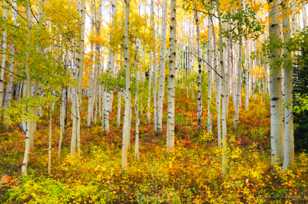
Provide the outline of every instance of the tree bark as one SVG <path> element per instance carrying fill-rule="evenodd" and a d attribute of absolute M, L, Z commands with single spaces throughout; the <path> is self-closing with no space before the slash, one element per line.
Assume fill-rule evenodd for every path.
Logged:
<path fill-rule="evenodd" d="M 212 117 L 211 110 L 212 92 L 212 68 L 214 67 L 212 61 L 213 63 L 213 38 L 212 34 L 213 34 L 210 17 L 208 17 L 208 43 L 207 56 L 207 60 L 209 64 L 208 69 L 208 88 L 207 107 L 207 129 L 208 133 L 212 133 Z"/>
<path fill-rule="evenodd" d="M 129 18 L 130 0 L 124 0 L 125 5 L 124 12 L 125 19 L 124 32 L 124 57 L 125 79 L 125 104 L 124 117 L 124 121 L 122 135 L 122 161 L 121 165 L 123 170 L 126 170 L 128 165 L 127 157 L 129 147 L 130 133 L 131 106 L 130 79 L 130 75 L 129 54 Z"/>
<path fill-rule="evenodd" d="M 61 98 L 60 111 L 59 124 L 60 122 L 60 133 L 58 145 L 58 159 L 60 159 L 61 158 L 62 146 L 64 136 L 65 132 L 65 125 L 67 106 L 67 90 L 66 88 L 62 88 Z"/>
<path fill-rule="evenodd" d="M 176 55 L 176 0 L 171 0 L 170 3 L 170 48 L 169 63 L 169 67 L 168 88 L 168 109 L 167 130 L 167 149 L 171 151 L 174 147 L 175 137 L 174 139 L 175 131 L 175 79 L 176 69 L 175 65 Z"/>
<path fill-rule="evenodd" d="M 194 14 L 196 30 L 197 51 L 198 65 L 198 71 L 197 84 L 198 88 L 197 92 L 197 119 L 198 129 L 201 129 L 202 127 L 202 62 L 200 50 L 200 29 L 198 12 L 197 11 L 195 7 Z"/>
<path fill-rule="evenodd" d="M 13 76 L 15 64 L 15 46 L 14 42 L 11 42 L 10 47 L 10 57 L 9 68 L 9 72 L 8 83 L 5 91 L 4 102 L 3 101 L 4 108 L 6 108 L 10 105 L 9 104 L 13 97 L 13 88 L 14 76 Z M 17 25 L 17 0 L 13 0 L 12 3 L 12 10 L 13 16 L 12 14 L 13 20 L 13 25 Z M 3 69 L 2 71 L 4 71 Z"/>
<path fill-rule="evenodd" d="M 165 0 L 163 1 L 162 10 L 162 28 L 161 41 L 160 60 L 160 77 L 159 82 L 158 101 L 158 108 L 157 113 L 158 111 L 157 121 L 158 119 L 157 126 L 157 130 L 159 134 L 162 132 L 163 116 L 163 106 L 165 91 L 165 70 L 166 50 L 166 41 L 167 21 L 167 0 Z"/>
<path fill-rule="evenodd" d="M 272 165 L 278 165 L 281 161 L 280 155 L 281 149 L 281 143 L 280 138 L 282 134 L 282 122 L 283 118 L 281 108 L 282 110 L 281 79 L 282 81 L 281 70 L 281 64 L 280 60 L 281 54 L 281 50 L 278 45 L 280 40 L 281 34 L 280 24 L 279 19 L 279 5 L 278 0 L 267 0 L 270 5 L 269 18 L 269 31 L 270 45 L 271 43 L 270 50 L 270 69 L 271 67 L 270 74 L 270 97 L 271 103 L 270 101 L 271 108 L 270 113 L 271 111 L 271 129 L 270 133 L 271 137 L 271 159 Z"/>
<path fill-rule="evenodd" d="M 4 94 L 4 81 L 6 65 L 7 57 L 7 27 L 8 26 L 4 25 L 2 36 L 1 50 L 2 54 L 1 57 L 2 57 L 1 61 L 0 78 L 0 108 L 4 107 L 3 106 Z M 5 2 L 4 0 L 4 2 L 2 14 L 2 18 L 3 22 L 7 22 L 8 12 L 7 6 Z"/>
<path fill-rule="evenodd" d="M 285 47 L 283 56 L 284 55 L 283 59 L 284 59 L 283 65 L 284 79 L 284 108 L 284 140 L 283 145 L 284 143 L 283 154 L 283 168 L 286 169 L 294 163 L 294 132 L 293 127 L 294 129 L 293 118 L 293 70 L 291 54 Z M 283 32 L 284 42 L 287 43 L 290 38 L 290 29 L 289 10 L 288 1 L 282 4 L 283 14 L 284 18 L 283 19 Z"/>
<path fill-rule="evenodd" d="M 85 0 L 79 0 L 78 3 L 78 11 L 81 18 L 79 24 L 79 29 L 80 33 L 78 45 L 77 50 L 75 56 L 76 56 L 75 60 L 76 66 L 77 83 L 77 87 L 72 89 L 72 107 L 73 127 L 72 131 L 71 150 L 71 154 L 80 153 L 80 127 L 81 121 L 80 114 L 80 110 L 82 99 L 82 83 L 84 60 L 84 47 L 85 19 L 85 12 L 86 14 Z"/>
<path fill-rule="evenodd" d="M 21 172 L 23 176 L 26 176 L 28 167 L 30 150 L 31 146 L 31 141 L 32 135 L 31 126 L 32 122 L 30 121 L 25 121 L 25 127 L 26 125 L 25 134 L 25 147 L 23 160 L 21 168 Z M 25 69 L 26 78 L 24 88 L 24 96 L 22 97 L 29 98 L 30 98 L 32 94 L 32 89 L 30 73 L 29 60 L 29 52 L 26 52 L 26 56 Z M 26 10 L 27 16 L 28 32 L 27 34 L 28 39 L 28 43 L 31 42 L 31 32 L 32 26 L 31 17 L 30 4 L 29 0 L 27 2 L 27 6 Z M 32 111 L 31 107 L 27 106 L 26 108 L 28 112 Z"/>

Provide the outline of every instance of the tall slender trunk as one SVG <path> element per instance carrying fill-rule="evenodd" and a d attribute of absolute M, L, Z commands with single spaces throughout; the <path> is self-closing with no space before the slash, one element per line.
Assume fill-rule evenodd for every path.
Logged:
<path fill-rule="evenodd" d="M 227 92 L 226 85 L 226 76 L 224 68 L 224 58 L 223 37 L 223 28 L 219 6 L 220 6 L 220 2 L 221 1 L 217 0 L 217 14 L 219 18 L 219 46 L 219 62 L 220 72 L 222 77 L 221 82 L 221 104 L 222 112 L 221 110 L 222 140 L 223 153 L 222 162 L 222 174 L 224 175 L 226 174 L 228 170 L 227 151 L 227 124 L 226 111 L 227 113 L 226 104 L 227 104 L 226 97 L 226 90 Z"/>
<path fill-rule="evenodd" d="M 214 75 L 216 76 L 216 103 L 217 121 L 217 132 L 218 146 L 221 146 L 222 141 L 221 140 L 221 79 L 219 75 L 218 74 Z M 217 66 L 217 48 L 216 37 L 216 33 L 214 28 L 214 24 L 212 16 L 210 16 L 211 25 L 213 34 L 212 33 L 213 41 L 213 46 L 214 60 L 213 58 L 214 64 L 213 66 L 219 74 L 221 73 L 220 66 Z"/>
<path fill-rule="evenodd" d="M 165 70 L 166 50 L 166 41 L 167 21 L 167 0 L 165 0 L 163 1 L 162 10 L 162 26 L 161 41 L 160 60 L 160 75 L 159 82 L 158 101 L 158 108 L 157 113 L 158 111 L 157 122 L 157 129 L 158 133 L 161 133 L 162 131 L 163 115 L 163 106 L 165 91 Z"/>
<path fill-rule="evenodd" d="M 130 75 L 129 54 L 129 18 L 130 0 L 124 0 L 125 6 L 124 10 L 125 14 L 124 13 L 125 18 L 124 33 L 124 57 L 125 79 L 125 101 L 124 120 L 122 134 L 122 160 L 121 165 L 123 170 L 127 169 L 128 162 L 127 161 L 129 145 L 130 136 L 131 108 L 130 77 L 131 79 Z"/>
<path fill-rule="evenodd" d="M 110 114 L 111 110 L 110 105 L 112 108 L 112 92 L 108 90 L 107 89 L 104 95 L 104 114 L 103 127 L 107 134 L 110 130 Z M 113 33 L 112 33 L 116 25 L 116 1 L 114 0 L 110 0 L 111 6 L 111 11 L 112 27 L 109 38 L 110 42 L 113 40 Z M 110 47 L 109 50 L 108 68 L 108 72 L 115 74 L 114 73 L 115 66 L 114 64 L 115 54 L 113 50 L 114 49 Z"/>
<path fill-rule="evenodd" d="M 198 87 L 197 100 L 197 119 L 198 129 L 201 129 L 202 127 L 202 62 L 200 50 L 200 33 L 199 18 L 197 10 L 195 8 L 194 13 L 194 14 L 196 29 L 196 33 L 197 49 L 198 67 L 198 72 L 197 83 Z"/>
<path fill-rule="evenodd" d="M 214 66 L 212 62 L 213 62 L 213 49 L 212 43 L 213 38 L 212 33 L 213 33 L 212 28 L 210 21 L 210 17 L 208 17 L 208 43 L 207 56 L 207 60 L 209 64 L 208 69 L 208 88 L 207 107 L 207 131 L 210 133 L 212 133 L 212 120 L 211 109 L 212 91 L 212 69 Z"/>
<path fill-rule="evenodd" d="M 284 95 L 285 93 L 284 102 L 285 106 L 284 113 L 284 133 L 283 164 L 283 168 L 287 168 L 294 163 L 294 136 L 293 127 L 294 129 L 293 120 L 293 70 L 291 54 L 287 49 L 284 49 L 284 54 L 283 52 L 284 58 L 283 66 L 284 78 Z M 290 22 L 288 13 L 289 9 L 291 8 L 287 5 L 288 1 L 283 4 L 282 2 L 283 16 L 284 16 L 283 21 L 283 36 L 286 44 L 290 38 Z"/>
<path fill-rule="evenodd" d="M 96 63 L 94 55 L 94 45 L 92 42 L 91 45 L 92 59 L 93 65 L 92 63 L 89 79 L 88 97 L 88 106 L 87 123 L 87 127 L 90 127 L 92 123 L 93 119 L 94 106 L 95 102 L 94 97 L 95 97 L 94 88 L 94 78 L 96 73 L 95 72 L 95 63 Z"/>
<path fill-rule="evenodd" d="M 49 118 L 49 126 L 48 143 L 48 175 L 51 175 L 52 161 L 52 120 L 53 120 L 52 116 L 54 108 L 54 103 L 52 103 L 51 105 L 50 103 Z"/>
<path fill-rule="evenodd" d="M 21 172 L 23 176 L 26 176 L 28 167 L 30 150 L 31 146 L 32 131 L 30 131 L 31 127 L 31 121 L 26 121 L 25 124 L 26 127 L 25 132 L 25 147 L 23 160 L 21 168 Z M 24 86 L 24 97 L 27 98 L 31 97 L 32 93 L 32 88 L 30 74 L 29 56 L 29 52 L 26 52 L 26 56 L 25 69 L 26 78 Z M 29 0 L 27 2 L 27 6 L 26 10 L 27 16 L 28 32 L 27 35 L 28 43 L 31 42 L 31 32 L 32 26 L 31 17 L 30 4 Z M 27 112 L 32 112 L 31 108 L 27 106 L 27 108 L 26 106 Z M 32 45 L 27 45 L 30 46 Z"/>
<path fill-rule="evenodd" d="M 138 53 L 139 49 L 139 40 L 137 40 L 136 45 L 135 61 L 136 75 L 136 80 L 135 97 L 135 150 L 135 158 L 138 160 L 140 156 L 139 149 L 139 128 L 140 124 L 139 111 L 139 85 L 140 77 Z"/>
<path fill-rule="evenodd" d="M 80 125 L 81 123 L 80 110 L 82 99 L 82 83 L 84 60 L 84 47 L 85 19 L 85 12 L 86 14 L 85 0 L 79 0 L 78 3 L 78 11 L 81 18 L 79 24 L 79 40 L 77 43 L 77 50 L 75 55 L 75 59 L 77 80 L 77 87 L 72 89 L 72 107 L 73 127 L 72 131 L 71 150 L 71 154 L 80 153 Z"/>
<path fill-rule="evenodd" d="M 60 111 L 59 124 L 60 122 L 60 133 L 58 145 L 58 156 L 59 160 L 61 158 L 62 146 L 64 136 L 65 132 L 65 126 L 66 114 L 67 108 L 66 110 L 67 102 L 67 90 L 66 88 L 62 88 L 61 98 Z"/>
<path fill-rule="evenodd" d="M 156 36 L 155 21 L 155 13 L 154 0 L 151 0 L 151 26 L 153 30 L 153 39 L 151 39 L 155 42 L 153 44 L 154 46 L 152 52 L 152 57 L 153 75 L 153 102 L 154 124 L 154 131 L 156 135 L 157 133 L 157 121 L 158 117 L 157 106 L 157 70 L 158 66 L 156 64 L 156 39 L 155 41 Z"/>
<path fill-rule="evenodd" d="M 174 136 L 175 134 L 175 79 L 176 69 L 175 65 L 176 55 L 176 0 L 170 0 L 170 32 L 170 48 L 169 63 L 169 67 L 168 88 L 168 109 L 167 130 L 167 149 L 170 150 L 174 148 L 174 144 L 175 140 Z"/>
<path fill-rule="evenodd" d="M 281 34 L 279 18 L 280 13 L 279 12 L 279 5 L 278 0 L 267 0 L 270 5 L 269 16 L 269 36 L 271 45 L 270 48 L 270 60 L 271 58 L 270 66 L 271 70 L 270 71 L 270 103 L 271 111 L 270 109 L 271 114 L 270 119 L 271 117 L 271 129 L 270 133 L 271 139 L 271 161 L 273 166 L 281 162 L 280 154 L 281 150 L 281 145 L 280 138 L 282 134 L 282 119 L 283 119 L 281 110 L 282 108 L 281 81 L 282 79 L 280 61 L 281 53 L 281 49 L 277 45 L 277 41 L 279 41 L 281 37 Z"/>
<path fill-rule="evenodd" d="M 251 42 L 250 40 L 246 40 L 246 44 L 245 61 L 246 66 L 245 77 L 245 110 L 248 111 L 249 103 L 250 94 L 249 89 L 250 72 L 250 68 L 251 64 L 250 61 L 251 46 Z"/>
<path fill-rule="evenodd" d="M 4 95 L 4 79 L 6 66 L 7 56 L 7 27 L 4 23 L 4 26 L 2 34 L 1 53 L 2 51 L 1 57 L 2 57 L 1 61 L 0 78 L 0 107 L 1 109 L 3 105 Z M 4 0 L 4 2 L 2 14 L 2 19 L 5 24 L 7 22 L 8 12 L 7 6 L 5 2 Z"/>
<path fill-rule="evenodd" d="M 242 37 L 239 37 L 238 50 L 238 60 L 236 78 L 236 91 L 235 95 L 234 114 L 234 129 L 237 130 L 239 121 L 240 102 L 241 98 L 241 84 L 242 66 Z"/>
<path fill-rule="evenodd" d="M 117 104 L 117 126 L 119 129 L 121 122 L 121 109 L 122 109 L 121 105 L 122 105 L 121 101 L 122 101 L 121 93 L 122 92 L 118 91 Z"/>
<path fill-rule="evenodd" d="M 4 108 L 8 107 L 11 100 L 12 100 L 13 94 L 13 86 L 14 76 L 13 76 L 15 64 L 15 46 L 14 42 L 11 42 L 10 47 L 10 55 L 9 68 L 9 72 L 8 83 L 5 91 L 4 102 L 3 101 Z M 17 0 L 14 0 L 12 1 L 13 25 L 17 25 Z M 3 69 L 2 71 L 4 71 Z"/>

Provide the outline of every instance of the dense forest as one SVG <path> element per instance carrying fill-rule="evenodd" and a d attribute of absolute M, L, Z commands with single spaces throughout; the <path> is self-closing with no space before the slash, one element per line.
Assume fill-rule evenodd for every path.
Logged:
<path fill-rule="evenodd" d="M 1 0 L 0 6 L 0 203 L 38 203 L 42 204 L 81 203 L 308 203 L 308 0 Z"/>

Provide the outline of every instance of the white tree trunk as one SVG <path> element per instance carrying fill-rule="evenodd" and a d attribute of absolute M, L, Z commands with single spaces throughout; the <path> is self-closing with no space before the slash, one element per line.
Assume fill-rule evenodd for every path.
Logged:
<path fill-rule="evenodd" d="M 90 127 L 93 121 L 94 109 L 95 99 L 94 101 L 95 96 L 94 89 L 95 91 L 94 82 L 95 84 L 94 78 L 96 73 L 95 72 L 95 63 L 96 63 L 94 55 L 96 54 L 93 54 L 92 58 L 93 64 L 91 68 L 89 79 L 88 97 L 88 106 L 87 123 L 87 127 Z M 94 53 L 94 46 L 92 42 L 91 47 L 91 52 Z"/>
<path fill-rule="evenodd" d="M 170 48 L 169 63 L 169 67 L 168 88 L 168 109 L 167 130 L 167 148 L 168 150 L 172 150 L 174 148 L 175 138 L 174 139 L 175 131 L 175 79 L 176 69 L 175 65 L 176 55 L 176 0 L 171 0 L 170 7 Z"/>
<path fill-rule="evenodd" d="M 59 160 L 61 158 L 62 146 L 64 136 L 65 132 L 65 124 L 66 116 L 67 98 L 67 90 L 66 88 L 62 88 L 61 98 L 60 111 L 59 124 L 60 122 L 60 133 L 58 145 L 58 156 Z"/>
<path fill-rule="evenodd" d="M 30 131 L 31 127 L 31 121 L 26 121 L 25 124 L 26 127 L 25 132 L 25 147 L 23 160 L 21 168 L 21 172 L 23 176 L 26 176 L 28 167 L 30 150 L 31 146 L 32 131 Z M 28 63 L 26 63 L 25 66 L 25 70 L 26 78 L 24 86 L 24 97 L 26 98 L 31 97 L 32 93 L 32 88 L 30 74 L 30 68 Z M 31 42 L 31 31 L 32 27 L 31 18 L 30 4 L 29 0 L 27 2 L 27 9 L 26 7 L 28 30 L 28 42 Z M 26 56 L 26 62 L 28 62 L 29 54 L 27 51 Z M 32 111 L 31 108 L 27 107 L 27 111 Z"/>
<path fill-rule="evenodd" d="M 210 133 L 212 133 L 212 120 L 211 109 L 212 91 L 212 70 L 214 66 L 213 65 L 213 47 L 213 38 L 212 34 L 213 34 L 211 23 L 210 21 L 211 21 L 210 17 L 208 17 L 208 43 L 207 56 L 207 60 L 209 64 L 208 69 L 208 88 L 207 107 L 207 131 Z"/>
<path fill-rule="evenodd" d="M 138 160 L 140 156 L 139 149 L 139 128 L 140 124 L 139 111 L 139 85 L 140 77 L 138 53 L 139 47 L 139 42 L 137 39 L 136 46 L 136 55 L 135 60 L 136 76 L 136 80 L 135 97 L 135 158 Z"/>
<path fill-rule="evenodd" d="M 125 80 L 126 87 L 125 90 L 125 103 L 124 118 L 122 134 L 122 160 L 121 165 L 123 170 L 126 170 L 128 165 L 128 161 L 127 161 L 129 145 L 130 135 L 130 130 L 131 124 L 130 126 L 131 118 L 131 108 L 130 77 L 129 53 L 129 24 L 130 0 L 124 0 L 125 5 L 124 10 L 125 21 L 124 32 L 124 61 L 125 75 L 126 73 Z"/>
<path fill-rule="evenodd" d="M 227 81 L 225 72 L 224 67 L 224 58 L 223 37 L 223 29 L 222 25 L 220 9 L 219 8 L 220 2 L 221 1 L 217 0 L 217 12 L 219 19 L 219 62 L 220 72 L 222 77 L 220 85 L 221 91 L 221 104 L 222 112 L 221 110 L 222 139 L 223 154 L 222 161 L 222 173 L 224 176 L 227 172 L 228 167 L 227 154 L 227 122 L 226 113 L 227 111 L 226 106 L 227 108 L 226 93 L 227 89 L 226 88 L 226 81 Z"/>
<path fill-rule="evenodd" d="M 5 24 L 3 30 L 2 35 L 1 52 L 2 52 L 1 57 L 2 57 L 1 61 L 0 78 L 0 107 L 1 109 L 3 105 L 4 95 L 4 80 L 6 65 L 7 57 L 7 27 Z M 4 3 L 2 13 L 2 18 L 3 22 L 7 22 L 7 20 L 8 12 L 7 5 L 4 0 Z"/>
<path fill-rule="evenodd" d="M 195 9 L 194 14 L 196 29 L 197 52 L 198 64 L 198 71 L 197 84 L 198 88 L 197 99 L 197 120 L 198 128 L 201 129 L 202 127 L 202 62 L 201 55 L 200 50 L 201 52 L 200 45 L 200 33 L 199 18 L 197 10 L 196 11 Z"/>
<path fill-rule="evenodd" d="M 50 103 L 49 118 L 49 126 L 48 143 L 48 175 L 51 175 L 52 161 L 52 116 L 54 108 L 54 103 L 52 103 L 51 105 Z"/>
<path fill-rule="evenodd" d="M 245 110 L 248 111 L 249 103 L 250 92 L 249 91 L 250 72 L 251 64 L 250 62 L 251 46 L 250 40 L 248 40 L 246 41 L 246 45 L 245 62 L 246 66 L 245 79 Z"/>
<path fill-rule="evenodd" d="M 118 97 L 117 106 L 117 127 L 119 128 L 121 124 L 121 109 L 122 109 L 121 105 L 122 105 L 121 101 L 122 101 L 121 93 L 122 92 L 118 91 L 118 95 L 117 99 Z"/>
<path fill-rule="evenodd" d="M 4 104 L 4 108 L 8 107 L 11 100 L 13 96 L 13 86 L 14 76 L 13 76 L 15 64 L 15 47 L 14 42 L 11 42 L 10 47 L 10 57 L 9 68 L 9 72 L 8 83 L 5 92 Z M 17 25 L 17 0 L 14 0 L 12 1 L 13 25 Z M 2 71 L 4 71 L 3 69 Z"/>
<path fill-rule="evenodd" d="M 238 60 L 236 78 L 236 91 L 235 96 L 234 113 L 234 129 L 237 130 L 239 121 L 240 102 L 241 98 L 241 83 L 242 65 L 242 40 L 241 36 L 239 40 L 238 51 Z"/>
<path fill-rule="evenodd" d="M 159 134 L 162 132 L 163 116 L 163 107 L 165 88 L 165 71 L 166 51 L 166 41 L 167 21 L 167 0 L 165 0 L 163 1 L 162 10 L 162 28 L 161 41 L 160 60 L 160 75 L 159 82 L 158 101 L 158 108 L 157 113 L 158 111 L 157 122 L 157 130 Z"/>
<path fill-rule="evenodd" d="M 284 49 L 284 62 L 283 66 L 284 76 L 284 108 L 285 106 L 284 113 L 284 140 L 283 145 L 284 143 L 283 154 L 283 168 L 285 169 L 292 165 L 294 161 L 294 136 L 293 127 L 294 129 L 293 120 L 293 70 L 291 54 L 287 49 Z M 290 22 L 288 13 L 289 9 L 290 9 L 288 5 L 282 4 L 283 14 L 284 17 L 283 22 L 283 36 L 286 44 L 290 38 Z"/>
<path fill-rule="evenodd" d="M 71 150 L 71 154 L 80 153 L 80 125 L 81 121 L 80 114 L 80 108 L 82 100 L 82 81 L 84 61 L 84 47 L 85 19 L 85 12 L 86 14 L 85 0 L 79 0 L 78 3 L 78 11 L 81 18 L 79 23 L 80 38 L 78 43 L 78 47 L 75 56 L 77 57 L 75 58 L 77 81 L 77 88 L 73 88 L 72 91 L 72 107 L 73 127 L 72 131 Z"/>
<path fill-rule="evenodd" d="M 104 114 L 103 127 L 105 132 L 106 130 L 106 133 L 109 133 L 110 129 L 110 113 L 112 109 L 112 99 L 113 95 L 111 91 L 107 90 L 104 94 Z M 112 0 L 110 1 L 111 5 L 111 13 L 112 23 L 112 27 L 109 38 L 111 43 L 113 38 L 113 34 L 112 32 L 114 29 L 116 25 L 116 1 L 114 0 Z M 115 55 L 113 48 L 109 48 L 108 71 L 114 73 L 115 67 L 114 63 Z"/>
<path fill-rule="evenodd" d="M 216 103 L 217 121 L 217 132 L 218 146 L 221 146 L 222 141 L 221 140 L 221 77 L 221 73 L 220 66 L 217 66 L 217 50 L 216 35 L 214 27 L 214 23 L 212 17 L 212 16 L 210 17 L 212 30 L 213 34 L 212 35 L 213 39 L 213 43 L 214 63 L 213 67 L 215 68 L 217 73 L 216 73 L 215 77 L 216 81 Z"/>
<path fill-rule="evenodd" d="M 282 120 L 283 118 L 281 113 L 282 105 L 281 86 L 282 82 L 281 69 L 280 64 L 281 50 L 275 46 L 271 46 L 270 55 L 271 60 L 270 67 L 271 68 L 270 73 L 270 97 L 271 103 L 270 101 L 271 109 L 271 130 L 270 134 L 271 140 L 271 157 L 272 165 L 275 165 L 281 162 L 280 154 L 281 150 L 281 143 L 280 138 L 282 134 Z M 281 38 L 281 34 L 279 16 L 280 15 L 279 10 L 280 10 L 278 0 L 269 1 L 270 5 L 269 18 L 269 29 L 270 43 L 274 43 Z"/>

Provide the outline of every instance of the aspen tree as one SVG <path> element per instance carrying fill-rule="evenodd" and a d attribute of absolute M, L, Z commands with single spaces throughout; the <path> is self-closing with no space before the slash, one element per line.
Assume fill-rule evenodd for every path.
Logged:
<path fill-rule="evenodd" d="M 221 123 L 221 83 L 220 72 L 221 74 L 220 66 L 217 66 L 217 51 L 216 34 L 214 26 L 213 18 L 214 17 L 210 16 L 211 25 L 212 29 L 213 46 L 214 60 L 213 58 L 214 63 L 213 67 L 215 68 L 217 72 L 215 76 L 216 84 L 216 103 L 217 121 L 217 134 L 218 144 L 220 147 L 222 142 L 221 139 L 221 132 L 222 128 Z"/>
<path fill-rule="evenodd" d="M 53 101 L 50 105 L 49 110 L 50 108 L 49 113 L 49 125 L 48 142 L 48 175 L 51 175 L 52 161 L 52 125 L 53 117 L 52 117 L 54 109 L 54 104 Z"/>
<path fill-rule="evenodd" d="M 212 91 L 212 69 L 214 66 L 212 62 L 213 62 L 213 42 L 213 38 L 212 33 L 213 33 L 211 24 L 210 20 L 211 21 L 210 17 L 208 17 L 208 43 L 207 56 L 207 60 L 209 64 L 208 67 L 208 88 L 207 107 L 207 131 L 210 133 L 212 133 L 212 118 L 211 109 Z"/>
<path fill-rule="evenodd" d="M 139 83 L 140 79 L 139 62 L 139 58 L 138 54 L 140 43 L 138 39 L 136 41 L 136 46 L 135 61 L 136 75 L 136 79 L 135 98 L 135 150 L 135 158 L 138 159 L 139 159 L 140 155 L 139 150 L 139 128 L 140 124 L 139 111 Z"/>
<path fill-rule="evenodd" d="M 8 107 L 11 100 L 13 96 L 13 88 L 14 76 L 13 76 L 15 64 L 15 53 L 16 51 L 14 42 L 11 42 L 10 47 L 9 45 L 10 54 L 9 67 L 9 71 L 8 82 L 5 91 L 4 101 L 3 104 L 4 108 Z M 17 0 L 13 0 L 12 3 L 12 11 L 13 25 L 17 26 Z M 3 70 L 2 70 L 0 71 L 5 71 Z"/>
<path fill-rule="evenodd" d="M 245 68 L 244 72 L 245 82 L 245 102 L 244 107 L 246 112 L 248 110 L 249 100 L 249 58 L 248 60 L 250 49 L 250 42 L 251 41 L 247 40 L 245 42 L 246 47 L 245 48 L 245 55 L 244 60 Z"/>
<path fill-rule="evenodd" d="M 121 165 L 123 170 L 127 169 L 128 162 L 127 161 L 130 136 L 130 131 L 131 108 L 130 77 L 129 53 L 129 28 L 130 0 L 124 0 L 124 5 L 125 3 L 124 10 L 125 23 L 124 26 L 124 57 L 125 79 L 125 103 L 124 118 L 122 134 L 122 160 Z"/>
<path fill-rule="evenodd" d="M 239 121 L 240 101 L 241 99 L 241 88 L 242 88 L 241 84 L 242 66 L 242 45 L 243 43 L 242 38 L 243 37 L 239 36 L 238 49 L 238 60 L 236 72 L 236 87 L 235 96 L 234 113 L 234 129 L 237 130 Z"/>
<path fill-rule="evenodd" d="M 77 50 L 75 56 L 76 69 L 77 87 L 72 89 L 72 115 L 73 125 L 71 143 L 71 154 L 80 153 L 80 125 L 81 121 L 80 114 L 80 110 L 82 98 L 82 81 L 84 61 L 84 43 L 85 21 L 85 12 L 86 14 L 85 0 L 79 0 L 78 3 L 78 11 L 80 16 L 79 29 L 79 40 L 77 43 Z"/>
<path fill-rule="evenodd" d="M 293 70 L 291 54 L 286 47 L 283 51 L 283 60 L 284 84 L 284 133 L 283 164 L 283 168 L 287 168 L 293 164 L 294 158 L 294 135 L 293 128 L 294 130 L 293 119 Z M 290 38 L 290 26 L 289 9 L 290 9 L 288 5 L 289 1 L 281 3 L 283 14 L 283 32 L 284 42 L 287 43 Z"/>
<path fill-rule="evenodd" d="M 1 51 L 2 52 L 1 57 L 2 58 L 1 60 L 0 79 L 0 107 L 1 109 L 3 105 L 4 95 L 4 79 L 6 66 L 7 58 L 7 27 L 5 24 L 2 32 L 2 36 Z M 7 4 L 4 0 L 3 7 L 2 16 L 2 20 L 3 22 L 7 22 L 8 12 Z"/>
<path fill-rule="evenodd" d="M 167 130 L 167 149 L 170 150 L 174 148 L 175 136 L 175 79 L 176 69 L 175 65 L 176 55 L 176 0 L 170 0 L 170 44 L 169 63 L 169 67 L 168 88 L 168 109 Z"/>
<path fill-rule="evenodd" d="M 60 113 L 59 120 L 60 126 L 58 148 L 58 156 L 59 160 L 61 158 L 62 146 L 64 136 L 65 132 L 65 122 L 66 118 L 67 104 L 67 88 L 63 87 L 61 93 Z"/>
<path fill-rule="evenodd" d="M 166 47 L 166 42 L 167 22 L 167 0 L 163 0 L 162 7 L 162 27 L 161 40 L 160 59 L 160 65 L 159 63 L 160 69 L 159 87 L 158 96 L 158 108 L 157 113 L 158 111 L 157 122 L 157 129 L 158 133 L 162 133 L 163 113 L 163 107 L 165 88 L 165 75 Z"/>
<path fill-rule="evenodd" d="M 28 167 L 30 150 L 31 146 L 32 131 L 30 131 L 31 127 L 31 121 L 26 121 L 25 124 L 26 127 L 25 132 L 25 147 L 23 160 L 21 168 L 21 172 L 23 176 L 26 176 Z M 23 98 L 27 98 L 31 97 L 32 93 L 31 87 L 32 87 L 31 83 L 29 59 L 29 52 L 27 52 L 26 55 L 25 70 L 26 78 L 24 86 L 24 93 Z M 31 15 L 30 0 L 28 0 L 26 5 L 27 21 L 28 30 L 27 32 L 28 42 L 32 41 L 31 40 L 31 30 L 32 28 Z M 26 108 L 28 112 L 32 111 L 31 109 L 27 104 L 27 108 Z"/>
<path fill-rule="evenodd" d="M 117 123 L 116 123 L 118 128 L 119 126 L 120 128 L 121 120 L 121 109 L 122 109 L 121 105 L 123 104 L 121 104 L 122 98 L 121 93 L 122 92 L 118 91 L 117 98 Z"/>
<path fill-rule="evenodd" d="M 104 98 L 104 115 L 103 126 L 104 130 L 108 133 L 110 130 L 110 121 L 109 123 L 110 117 L 111 107 L 109 106 L 112 106 L 112 93 L 109 91 L 105 91 Z M 111 26 L 112 26 L 109 38 L 111 43 L 113 38 L 112 35 L 113 35 L 112 31 L 113 31 L 116 25 L 116 20 L 115 22 L 116 14 L 116 1 L 114 0 L 110 0 L 111 6 L 111 20 L 112 18 Z M 115 55 L 115 54 L 112 47 L 110 47 L 109 50 L 108 69 L 107 71 L 110 72 L 114 73 L 115 61 L 114 63 Z"/>
<path fill-rule="evenodd" d="M 271 161 L 273 166 L 281 162 L 280 156 L 281 148 L 281 143 L 280 138 L 282 134 L 282 110 L 281 112 L 282 106 L 282 99 L 281 90 L 282 78 L 281 69 L 280 65 L 281 65 L 280 59 L 281 55 L 281 49 L 279 48 L 281 33 L 279 18 L 280 11 L 279 6 L 279 0 L 268 0 L 270 8 L 269 13 L 269 27 L 270 49 L 270 99 L 271 111 L 270 109 L 271 115 L 271 129 L 270 133 L 271 141 Z"/>
<path fill-rule="evenodd" d="M 221 12 L 220 9 L 220 1 L 218 0 L 216 2 L 218 19 L 219 33 L 219 64 L 221 76 L 221 81 L 220 85 L 221 91 L 221 115 L 222 135 L 222 146 L 223 150 L 222 165 L 222 172 L 224 176 L 227 172 L 228 165 L 227 156 L 227 124 L 226 111 L 227 113 L 226 105 L 227 101 L 226 100 L 226 77 L 224 65 L 224 59 L 223 54 L 224 56 L 223 33 L 223 27 L 221 18 L 222 18 Z"/>
<path fill-rule="evenodd" d="M 197 52 L 198 64 L 198 71 L 197 84 L 198 88 L 197 99 L 197 118 L 198 128 L 201 129 L 202 127 L 202 60 L 200 50 L 200 31 L 199 18 L 197 10 L 197 8 L 195 8 L 194 13 L 195 22 L 196 30 Z"/>
<path fill-rule="evenodd" d="M 150 64 L 148 72 L 148 81 L 147 106 L 147 120 L 149 124 L 151 121 L 151 101 L 152 93 L 154 90 L 154 76 L 155 76 L 154 72 L 155 67 L 154 60 L 155 51 L 154 46 L 155 48 L 155 43 L 153 43 L 153 47 L 151 48 L 154 49 L 150 51 Z M 150 0 L 150 27 L 151 31 L 153 34 L 153 41 L 155 37 L 155 24 L 154 20 L 155 16 L 154 9 L 154 0 Z M 156 122 L 155 123 L 156 116 L 154 119 L 154 126 Z M 154 131 L 156 131 L 156 127 L 154 127 Z M 153 100 L 154 98 L 154 92 L 153 94 Z M 154 114 L 156 114 L 155 112 Z"/>

